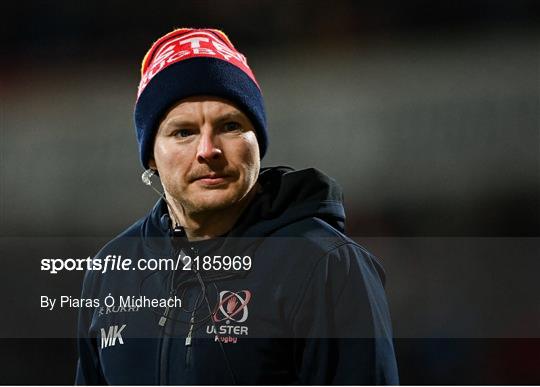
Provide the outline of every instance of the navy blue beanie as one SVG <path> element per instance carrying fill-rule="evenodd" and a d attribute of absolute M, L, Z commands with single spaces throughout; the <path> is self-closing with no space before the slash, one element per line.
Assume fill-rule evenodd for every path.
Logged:
<path fill-rule="evenodd" d="M 139 88 L 134 114 L 135 125 L 141 162 L 145 169 L 149 168 L 148 163 L 153 151 L 154 138 L 160 121 L 169 109 L 182 99 L 200 95 L 209 95 L 224 98 L 236 104 L 248 117 L 254 126 L 259 146 L 261 158 L 265 155 L 268 143 L 264 103 L 261 91 L 243 55 L 237 51 L 224 33 L 218 30 L 208 29 L 178 29 L 164 36 L 154 43 L 143 60 L 141 73 L 142 77 Z"/>

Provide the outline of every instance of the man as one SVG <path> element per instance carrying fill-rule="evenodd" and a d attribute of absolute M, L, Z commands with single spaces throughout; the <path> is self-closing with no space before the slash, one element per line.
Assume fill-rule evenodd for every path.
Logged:
<path fill-rule="evenodd" d="M 141 81 L 135 109 L 135 123 L 146 184 L 152 172 L 158 174 L 165 193 L 149 213 L 104 247 L 95 260 L 112 255 L 147 260 L 162 257 L 180 257 L 181 266 L 167 270 L 87 271 L 81 298 L 100 299 L 101 307 L 81 309 L 79 324 L 79 356 L 77 384 L 396 384 L 398 380 L 391 334 L 391 324 L 383 288 L 383 270 L 372 255 L 343 234 L 344 214 L 340 190 L 334 181 L 315 169 L 295 171 L 286 167 L 260 169 L 260 161 L 267 149 L 267 133 L 262 94 L 246 60 L 221 31 L 210 29 L 178 29 L 155 41 L 143 60 Z M 182 305 L 117 306 L 121 297 L 144 297 L 155 300 L 179 297 Z"/>

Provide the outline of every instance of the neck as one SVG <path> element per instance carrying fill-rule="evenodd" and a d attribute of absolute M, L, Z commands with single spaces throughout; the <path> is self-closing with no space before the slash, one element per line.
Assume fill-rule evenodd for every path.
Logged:
<path fill-rule="evenodd" d="M 168 200 L 167 202 L 169 213 L 174 224 L 178 224 L 183 227 L 187 237 L 191 241 L 202 240 L 214 238 L 225 234 L 230 231 L 241 215 L 253 198 L 256 193 L 257 185 L 255 185 L 246 196 L 236 203 L 226 208 L 201 211 L 189 211 L 180 203 L 169 195 L 167 195 Z"/>

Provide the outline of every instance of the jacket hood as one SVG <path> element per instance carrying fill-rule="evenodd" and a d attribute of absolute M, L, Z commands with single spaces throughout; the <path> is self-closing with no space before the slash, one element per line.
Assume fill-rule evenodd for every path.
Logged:
<path fill-rule="evenodd" d="M 305 218 L 316 217 L 321 219 L 340 231 L 344 231 L 345 213 L 343 205 L 343 197 L 341 189 L 337 183 L 331 178 L 314 168 L 299 170 L 293 170 L 292 168 L 280 166 L 280 167 L 262 168 L 258 181 L 261 187 L 260 191 L 237 223 L 230 235 L 235 236 L 258 237 L 268 235 L 282 227 Z"/>

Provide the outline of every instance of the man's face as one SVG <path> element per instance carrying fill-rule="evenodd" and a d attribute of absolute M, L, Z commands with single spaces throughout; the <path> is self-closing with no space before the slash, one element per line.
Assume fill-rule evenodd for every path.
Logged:
<path fill-rule="evenodd" d="M 247 195 L 256 183 L 260 168 L 259 148 L 254 129 L 249 119 L 234 105 L 226 100 L 214 97 L 191 97 L 181 101 L 169 111 L 160 123 L 155 139 L 152 157 L 149 162 L 151 167 L 158 170 L 163 185 L 166 191 L 189 212 L 195 213 L 223 209 L 237 203 Z"/>

